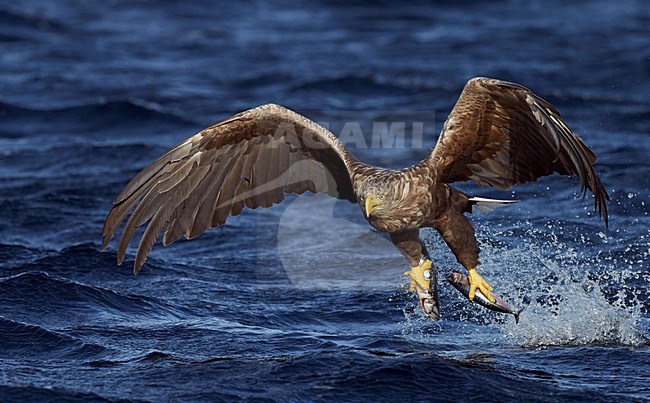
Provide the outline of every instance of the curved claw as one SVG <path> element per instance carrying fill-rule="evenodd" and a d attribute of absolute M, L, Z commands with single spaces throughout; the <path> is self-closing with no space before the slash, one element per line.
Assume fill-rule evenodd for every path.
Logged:
<path fill-rule="evenodd" d="M 490 302 L 494 303 L 495 300 L 491 293 L 493 291 L 493 287 L 488 284 L 478 273 L 475 268 L 468 271 L 469 293 L 468 297 L 470 301 L 474 300 L 475 295 L 477 288 Z"/>

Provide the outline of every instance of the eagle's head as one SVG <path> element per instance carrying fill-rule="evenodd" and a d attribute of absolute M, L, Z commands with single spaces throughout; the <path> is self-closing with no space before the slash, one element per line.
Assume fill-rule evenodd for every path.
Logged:
<path fill-rule="evenodd" d="M 363 189 L 358 197 L 359 203 L 367 218 L 380 218 L 388 214 L 391 210 L 393 202 L 393 191 L 391 188 L 384 186 L 374 186 Z"/>

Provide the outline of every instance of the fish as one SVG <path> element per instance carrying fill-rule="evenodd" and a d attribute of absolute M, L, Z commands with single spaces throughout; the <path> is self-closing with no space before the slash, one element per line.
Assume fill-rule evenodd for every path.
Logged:
<path fill-rule="evenodd" d="M 437 283 L 438 277 L 437 272 L 432 264 L 430 269 L 426 270 L 423 275 L 424 275 L 425 279 L 429 280 L 429 288 L 425 290 L 417 284 L 415 286 L 417 295 L 422 309 L 427 316 L 433 320 L 439 320 L 441 315 L 440 312 L 440 306 L 438 294 Z"/>
<path fill-rule="evenodd" d="M 495 301 L 494 303 L 488 300 L 486 296 L 479 290 L 477 290 L 473 302 L 477 303 L 493 311 L 509 314 L 513 315 L 517 324 L 518 324 L 520 315 L 523 309 L 516 311 L 506 304 L 504 300 L 500 296 L 490 293 Z M 445 277 L 447 281 L 467 298 L 469 298 L 469 282 L 466 276 L 457 272 L 450 272 Z"/>

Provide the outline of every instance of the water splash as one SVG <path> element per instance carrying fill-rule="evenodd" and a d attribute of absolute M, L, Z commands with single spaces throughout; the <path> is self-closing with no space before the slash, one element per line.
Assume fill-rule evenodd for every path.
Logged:
<path fill-rule="evenodd" d="M 639 264 L 630 265 L 629 245 L 622 245 L 618 254 L 611 244 L 625 243 L 629 239 L 610 239 L 606 236 L 586 237 L 582 234 L 572 233 L 581 229 L 569 229 L 560 224 L 534 225 L 527 221 L 514 223 L 512 227 L 500 229 L 493 227 L 484 231 L 490 233 L 489 242 L 482 242 L 482 271 L 486 277 L 494 279 L 495 289 L 514 306 L 526 308 L 519 325 L 497 319 L 493 322 L 508 340 L 522 347 L 531 348 L 551 346 L 606 345 L 640 346 L 648 343 L 648 338 L 643 329 L 646 319 L 642 314 L 648 298 L 640 291 L 649 289 L 650 277 Z M 600 248 L 601 244 L 609 244 L 607 248 Z M 645 252 L 645 258 L 648 253 L 646 239 Z"/>

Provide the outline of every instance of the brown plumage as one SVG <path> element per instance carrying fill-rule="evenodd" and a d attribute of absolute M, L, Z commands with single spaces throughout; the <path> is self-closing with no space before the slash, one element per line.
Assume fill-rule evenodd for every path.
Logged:
<path fill-rule="evenodd" d="M 238 114 L 216 123 L 176 146 L 139 173 L 116 198 L 103 227 L 103 251 L 129 213 L 133 211 L 123 230 L 118 246 L 118 263 L 122 262 L 128 245 L 139 226 L 149 222 L 139 245 L 134 265 L 135 273 L 141 268 L 160 233 L 164 230 L 163 244 L 168 245 L 182 236 L 191 239 L 207 229 L 223 224 L 229 216 L 240 214 L 244 208 L 269 207 L 282 201 L 287 193 L 318 192 L 359 204 L 372 226 L 391 235 L 392 240 L 412 266 L 416 266 L 426 254 L 419 239 L 419 229 L 425 227 L 436 228 L 462 265 L 469 270 L 478 266 L 478 248 L 472 224 L 464 214 L 471 211 L 475 202 L 448 184 L 452 182 L 472 180 L 481 186 L 491 186 L 502 190 L 555 173 L 578 176 L 584 193 L 588 189 L 594 194 L 595 208 L 607 223 L 607 193 L 593 169 L 596 156 L 568 127 L 554 107 L 522 86 L 489 78 L 474 78 L 467 83 L 457 103 L 446 121 L 436 146 L 429 156 L 414 166 L 400 170 L 390 170 L 371 166 L 358 161 L 331 132 L 302 116 L 281 106 L 268 104 Z"/>

